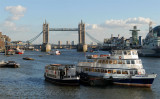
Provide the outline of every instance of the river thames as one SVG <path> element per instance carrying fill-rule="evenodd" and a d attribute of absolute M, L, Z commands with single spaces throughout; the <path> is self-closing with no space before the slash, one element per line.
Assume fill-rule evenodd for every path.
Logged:
<path fill-rule="evenodd" d="M 104 87 L 94 87 L 82 85 L 78 86 L 62 86 L 53 84 L 44 80 L 44 67 L 48 64 L 62 63 L 65 64 L 76 64 L 77 62 L 85 59 L 85 53 L 79 52 L 76 52 L 76 50 L 60 50 L 62 54 L 58 56 L 54 55 L 48 55 L 44 52 L 36 51 L 25 51 L 24 55 L 19 55 L 15 54 L 10 56 L 0 55 L 0 61 L 2 60 L 6 61 L 10 60 L 15 61 L 20 64 L 20 68 L 0 68 L 0 99 L 27 99 L 25 98 L 32 99 L 105 99 L 156 99 L 160 99 L 160 76 L 159 78 L 160 72 L 160 58 L 139 57 L 143 60 L 142 61 L 143 65 L 147 73 L 153 73 L 157 74 L 157 76 L 153 83 L 152 87 L 150 88 L 132 87 L 126 86 L 112 85 Z M 34 58 L 36 60 L 24 60 L 21 58 L 26 57 Z M 43 55 L 40 58 L 39 55 Z"/>

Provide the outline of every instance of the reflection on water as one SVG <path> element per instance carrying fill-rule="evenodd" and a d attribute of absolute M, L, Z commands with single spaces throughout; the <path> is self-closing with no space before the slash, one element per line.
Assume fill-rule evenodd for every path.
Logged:
<path fill-rule="evenodd" d="M 160 98 L 160 87 L 159 83 L 160 79 L 158 75 L 154 82 L 152 88 L 142 88 L 136 87 L 120 86 L 116 85 L 103 87 L 93 87 L 81 85 L 72 87 L 73 86 L 63 86 L 55 85 L 51 83 L 45 81 L 43 76 L 44 74 L 44 69 L 45 65 L 49 64 L 60 63 L 66 63 L 75 64 L 80 60 L 81 60 L 85 59 L 84 55 L 86 54 L 82 53 L 75 52 L 77 51 L 75 50 L 61 50 L 62 54 L 59 56 L 50 55 L 46 55 L 46 53 L 42 52 L 30 51 L 26 51 L 25 54 L 21 55 L 15 55 L 7 57 L 8 56 L 0 55 L 0 60 L 12 60 L 17 62 L 20 63 L 21 67 L 16 69 L 10 68 L 0 68 L 0 97 L 3 98 L 16 98 L 14 99 L 21 98 L 30 98 L 45 99 L 43 98 L 51 99 L 55 98 L 59 99 L 64 98 L 79 98 L 83 99 L 85 98 L 100 99 L 104 98 L 113 99 L 111 98 L 118 99 L 149 99 Z M 142 58 L 143 63 L 147 73 L 155 73 L 160 74 L 159 66 L 160 62 L 158 58 Z M 36 59 L 33 61 L 23 60 L 22 57 L 30 57 Z M 43 55 L 40 58 L 39 55 Z"/>

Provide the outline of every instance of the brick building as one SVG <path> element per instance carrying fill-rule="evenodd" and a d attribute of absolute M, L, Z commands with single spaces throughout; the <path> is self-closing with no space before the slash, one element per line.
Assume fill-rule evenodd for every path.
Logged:
<path fill-rule="evenodd" d="M 3 36 L 1 31 L 0 34 L 0 51 L 4 51 L 5 47 L 5 44 L 7 45 L 11 45 L 10 44 L 9 42 L 11 42 L 11 40 L 8 36 L 4 35 Z M 7 43 L 5 43 L 5 42 L 6 42 Z"/>

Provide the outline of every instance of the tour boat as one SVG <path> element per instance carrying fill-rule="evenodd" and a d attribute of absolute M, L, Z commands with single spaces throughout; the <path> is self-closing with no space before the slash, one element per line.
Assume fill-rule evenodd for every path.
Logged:
<path fill-rule="evenodd" d="M 16 63 L 15 61 L 11 61 L 5 62 L 6 61 L 1 61 L 0 63 L 0 67 L 3 68 L 16 68 L 20 67 L 20 64 Z"/>
<path fill-rule="evenodd" d="M 24 50 L 22 50 L 18 48 L 16 48 L 16 52 L 14 53 L 19 54 L 24 54 Z"/>
<path fill-rule="evenodd" d="M 125 85 L 136 86 L 151 87 L 152 84 L 157 74 L 146 74 L 145 69 L 144 69 L 142 64 L 141 59 L 138 58 L 137 50 L 115 50 L 110 53 L 112 54 L 108 56 L 103 58 L 97 58 L 90 60 L 89 60 L 86 62 L 79 62 L 77 68 L 77 72 L 80 76 L 80 80 L 91 85 L 98 85 L 103 84 L 101 85 L 112 84 L 116 84 Z"/>
<path fill-rule="evenodd" d="M 46 81 L 48 81 L 52 82 L 56 84 L 65 85 L 72 85 L 70 86 L 75 85 L 79 85 L 79 78 L 80 80 L 79 76 L 76 75 L 76 67 L 74 65 L 70 64 L 52 64 L 45 66 L 45 71 L 44 76 Z"/>

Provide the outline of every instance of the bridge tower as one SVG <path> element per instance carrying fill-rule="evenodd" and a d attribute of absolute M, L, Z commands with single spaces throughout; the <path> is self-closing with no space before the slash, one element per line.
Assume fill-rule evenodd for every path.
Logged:
<path fill-rule="evenodd" d="M 45 19 L 45 23 L 43 25 L 43 42 L 42 46 L 41 51 L 47 52 L 51 50 L 51 45 L 49 43 L 49 25 L 46 21 Z"/>
<path fill-rule="evenodd" d="M 82 51 L 86 52 L 87 50 L 87 45 L 85 43 L 85 25 L 82 21 L 82 19 L 80 24 L 79 22 L 78 29 L 78 39 L 79 41 L 77 51 Z"/>

